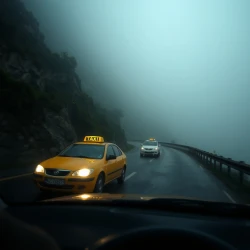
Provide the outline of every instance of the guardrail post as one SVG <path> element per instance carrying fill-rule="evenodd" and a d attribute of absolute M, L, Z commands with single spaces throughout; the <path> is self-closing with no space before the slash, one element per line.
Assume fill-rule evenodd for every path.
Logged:
<path fill-rule="evenodd" d="M 220 163 L 220 172 L 222 172 L 222 165 L 223 165 L 221 161 Z"/>
<path fill-rule="evenodd" d="M 216 163 L 217 163 L 215 159 L 214 160 L 214 167 L 216 170 Z"/>

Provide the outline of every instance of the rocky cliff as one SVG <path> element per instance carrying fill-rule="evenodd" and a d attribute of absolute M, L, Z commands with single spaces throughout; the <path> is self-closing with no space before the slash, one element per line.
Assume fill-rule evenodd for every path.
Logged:
<path fill-rule="evenodd" d="M 3 0 L 0 4 L 0 100 L 0 149 L 1 167 L 14 167 L 25 166 L 36 163 L 55 154 L 74 141 L 81 140 L 87 134 L 95 134 L 104 136 L 106 140 L 114 141 L 125 150 L 127 146 L 125 134 L 119 123 L 119 115 L 96 106 L 91 97 L 84 93 L 81 88 L 81 81 L 75 71 L 77 60 L 66 53 L 57 54 L 51 52 L 44 42 L 44 37 L 39 30 L 39 25 L 32 13 L 28 12 L 19 0 Z"/>

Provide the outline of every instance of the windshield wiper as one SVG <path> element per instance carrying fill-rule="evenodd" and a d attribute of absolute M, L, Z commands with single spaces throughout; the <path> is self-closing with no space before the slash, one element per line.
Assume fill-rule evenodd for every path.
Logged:
<path fill-rule="evenodd" d="M 76 157 L 82 158 L 93 159 L 93 157 L 83 156 L 78 156 Z"/>
<path fill-rule="evenodd" d="M 86 156 L 76 155 L 57 155 L 59 156 L 66 157 L 79 158 L 85 158 L 92 159 L 94 158 Z"/>

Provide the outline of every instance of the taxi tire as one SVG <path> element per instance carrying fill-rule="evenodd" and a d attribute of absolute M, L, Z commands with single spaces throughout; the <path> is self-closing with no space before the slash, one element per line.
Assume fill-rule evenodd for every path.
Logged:
<path fill-rule="evenodd" d="M 140 154 L 140 157 L 143 157 L 143 154 Z"/>
<path fill-rule="evenodd" d="M 94 190 L 93 192 L 96 193 L 102 193 L 104 185 L 105 180 L 104 178 L 104 174 L 102 173 L 100 173 L 97 179 Z M 102 185 L 101 190 L 99 186 L 99 185 Z"/>
<path fill-rule="evenodd" d="M 124 165 L 121 176 L 118 178 L 117 179 L 118 184 L 123 184 L 125 180 L 126 171 L 126 167 Z"/>

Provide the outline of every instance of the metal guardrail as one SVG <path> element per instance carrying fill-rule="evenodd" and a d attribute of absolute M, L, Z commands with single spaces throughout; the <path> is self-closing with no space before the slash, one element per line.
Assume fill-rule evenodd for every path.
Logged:
<path fill-rule="evenodd" d="M 250 183 L 250 164 L 247 164 L 242 161 L 235 161 L 230 158 L 226 158 L 212 153 L 201 150 L 200 149 L 188 146 L 177 144 L 162 142 L 158 142 L 163 146 L 165 146 L 173 148 L 184 151 L 188 153 L 194 157 L 198 158 L 203 161 L 208 165 L 213 166 L 215 170 L 219 170 L 221 172 L 226 172 L 230 176 L 232 172 L 232 168 L 233 169 L 239 172 L 238 173 L 240 184 L 244 184 L 246 182 Z M 143 142 L 143 140 L 133 140 L 139 142 Z M 222 171 L 226 166 L 226 171 Z"/>
<path fill-rule="evenodd" d="M 188 151 L 188 153 L 194 156 L 199 158 L 200 160 L 205 161 L 206 164 L 214 167 L 215 170 L 220 170 L 218 171 L 223 172 L 223 166 L 227 166 L 227 171 L 226 171 L 229 176 L 231 175 L 232 169 L 234 169 L 238 171 L 239 180 L 240 184 L 244 184 L 244 183 L 247 178 L 245 178 L 245 174 L 248 178 L 250 174 L 250 165 L 243 162 L 239 162 L 235 161 L 230 158 L 226 158 L 222 156 L 219 156 L 215 154 L 198 149 L 193 147 L 176 144 L 161 142 L 160 143 L 161 145 L 170 147 L 182 150 Z"/>

